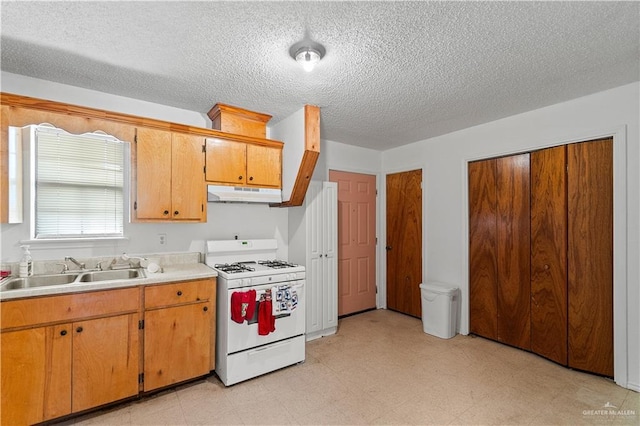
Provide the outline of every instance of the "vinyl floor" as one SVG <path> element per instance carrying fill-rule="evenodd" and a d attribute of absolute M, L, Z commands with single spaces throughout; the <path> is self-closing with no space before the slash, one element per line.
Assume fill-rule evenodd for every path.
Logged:
<path fill-rule="evenodd" d="M 565 368 L 538 356 L 481 338 L 458 335 L 451 339 L 440 339 L 423 333 L 421 320 L 386 310 L 378 310 L 340 319 L 338 334 L 307 342 L 305 362 L 226 388 L 215 376 L 68 421 L 63 424 L 92 425 L 418 425 L 441 424 L 466 425 L 564 425 L 585 424 L 608 425 L 640 425 L 640 394 L 618 386 L 611 380 Z"/>

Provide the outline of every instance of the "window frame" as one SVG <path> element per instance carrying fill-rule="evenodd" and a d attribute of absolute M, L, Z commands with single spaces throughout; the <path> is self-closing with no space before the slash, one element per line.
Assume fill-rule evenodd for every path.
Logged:
<path fill-rule="evenodd" d="M 23 147 L 29 152 L 24 156 L 25 168 L 29 171 L 25 176 L 28 180 L 28 185 L 24 185 L 28 191 L 28 197 L 29 219 L 29 241 L 37 243 L 51 243 L 73 241 L 73 242 L 108 241 L 127 239 L 126 234 L 129 215 L 131 159 L 131 144 L 116 137 L 99 130 L 78 134 L 74 134 L 63 129 L 47 123 L 22 127 Z M 36 235 L 37 205 L 36 199 L 37 195 L 37 137 L 35 132 L 39 129 L 50 131 L 57 131 L 71 135 L 107 139 L 121 143 L 123 147 L 122 217 L 122 233 L 96 234 L 97 233 L 53 236 L 49 235 L 43 237 Z"/>

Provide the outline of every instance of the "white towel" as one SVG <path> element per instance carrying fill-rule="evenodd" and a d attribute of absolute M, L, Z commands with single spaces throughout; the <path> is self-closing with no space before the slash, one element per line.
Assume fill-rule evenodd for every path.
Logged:
<path fill-rule="evenodd" d="M 276 315 L 289 314 L 296 309 L 298 300 L 297 292 L 294 288 L 288 285 L 272 287 L 272 312 L 274 316 Z"/>

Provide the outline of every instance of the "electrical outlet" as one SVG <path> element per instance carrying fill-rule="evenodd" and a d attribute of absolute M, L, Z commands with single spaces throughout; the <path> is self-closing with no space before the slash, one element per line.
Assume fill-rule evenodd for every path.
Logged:
<path fill-rule="evenodd" d="M 160 245 L 165 245 L 167 240 L 167 238 L 166 234 L 162 233 L 160 234 L 158 234 L 158 240 Z"/>

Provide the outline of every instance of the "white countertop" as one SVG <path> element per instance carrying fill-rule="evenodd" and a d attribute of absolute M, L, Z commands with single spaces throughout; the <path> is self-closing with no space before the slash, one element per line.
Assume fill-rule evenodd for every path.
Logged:
<path fill-rule="evenodd" d="M 20 289 L 0 291 L 0 300 L 6 300 L 36 296 L 51 295 L 121 288 L 134 286 L 160 284 L 185 280 L 202 279 L 214 277 L 218 275 L 215 270 L 202 263 L 194 263 L 190 264 L 181 264 L 164 267 L 161 273 L 151 273 L 145 269 L 146 278 L 141 278 L 117 280 L 94 282 L 80 282 L 60 285 L 44 286 Z"/>

